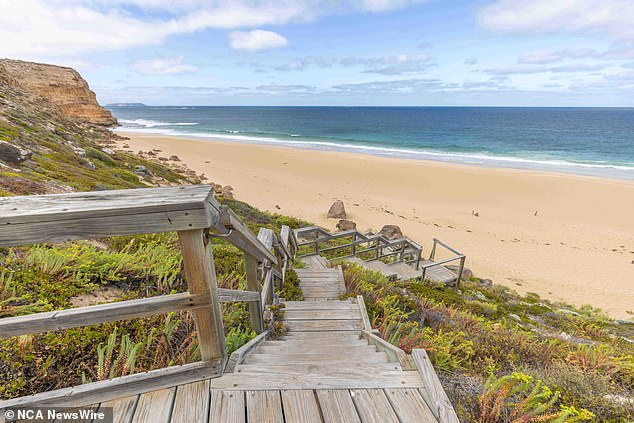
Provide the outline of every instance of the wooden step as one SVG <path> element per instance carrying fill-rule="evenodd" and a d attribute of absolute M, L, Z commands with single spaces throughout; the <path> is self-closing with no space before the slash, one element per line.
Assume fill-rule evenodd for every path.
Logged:
<path fill-rule="evenodd" d="M 379 260 L 365 261 L 365 267 L 374 270 L 381 272 L 385 276 L 389 278 L 402 278 L 395 270 L 391 268 L 386 264 Z"/>
<path fill-rule="evenodd" d="M 284 311 L 284 321 L 293 320 L 305 320 L 310 319 L 314 320 L 335 319 L 361 319 L 361 315 L 360 310 L 349 309 L 351 310 L 288 310 Z"/>
<path fill-rule="evenodd" d="M 285 327 L 291 332 L 296 331 L 319 331 L 342 330 L 352 330 L 357 331 L 363 329 L 363 323 L 359 320 L 320 320 L 316 321 L 312 320 L 293 320 L 284 322 Z"/>
<path fill-rule="evenodd" d="M 307 373 L 304 368 L 290 367 L 276 370 L 274 374 L 268 366 L 256 366 L 248 370 L 237 373 L 228 373 L 219 378 L 210 380 L 212 389 L 241 390 L 247 389 L 254 390 L 281 389 L 341 389 L 364 388 L 415 388 L 423 386 L 418 372 L 413 371 L 380 370 L 374 369 L 370 370 L 360 367 L 344 368 L 332 373 Z"/>
<path fill-rule="evenodd" d="M 281 353 L 266 354 L 262 353 L 252 353 L 247 359 L 244 364 L 284 363 L 295 363 L 304 362 L 316 364 L 323 363 L 324 358 L 324 354 L 317 352 L 295 353 L 297 352 L 285 352 Z M 331 358 L 338 362 L 345 362 L 349 364 L 354 363 L 385 363 L 389 362 L 387 353 L 383 352 L 378 352 L 369 354 L 356 354 L 354 355 L 348 354 Z"/>
<path fill-rule="evenodd" d="M 319 302 L 293 301 L 288 301 L 284 302 L 286 310 L 327 310 L 339 309 L 343 310 L 358 309 L 358 304 L 356 304 L 356 298 L 354 303 L 349 300 L 339 300 Z"/>
<path fill-rule="evenodd" d="M 297 345 L 292 345 L 286 346 L 282 345 L 276 346 L 266 345 L 266 344 L 259 347 L 254 353 L 261 353 L 272 354 L 284 352 L 310 353 L 311 352 L 320 353 L 326 351 L 342 355 L 351 354 L 372 354 L 376 352 L 376 347 L 367 345 L 356 346 L 354 345 L 344 345 L 340 346 L 330 345 L 319 346 L 318 344 L 311 345 L 307 345 L 304 347 Z"/>

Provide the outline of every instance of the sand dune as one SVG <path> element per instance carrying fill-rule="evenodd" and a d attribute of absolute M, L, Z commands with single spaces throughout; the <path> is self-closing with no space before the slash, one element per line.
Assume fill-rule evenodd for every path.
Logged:
<path fill-rule="evenodd" d="M 627 311 L 634 311 L 634 182 L 542 173 L 530 171 L 474 167 L 416 160 L 395 159 L 348 153 L 306 150 L 275 146 L 185 139 L 172 137 L 125 134 L 132 139 L 127 142 L 134 151 L 160 148 L 162 156 L 178 155 L 189 167 L 208 176 L 212 182 L 233 185 L 236 197 L 262 209 L 300 217 L 333 230 L 337 221 L 324 217 L 334 199 L 344 200 L 350 218 L 356 222 L 359 229 L 378 228 L 385 224 L 398 224 L 408 236 L 423 244 L 428 254 L 434 236 L 467 253 L 467 264 L 477 275 L 511 287 L 521 292 L 535 292 L 550 299 L 600 307 L 614 317 L 631 318 Z"/>

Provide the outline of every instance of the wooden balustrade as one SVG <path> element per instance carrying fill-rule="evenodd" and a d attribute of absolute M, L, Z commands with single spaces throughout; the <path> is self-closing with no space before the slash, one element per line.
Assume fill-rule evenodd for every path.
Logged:
<path fill-rule="evenodd" d="M 419 263 L 422 252 L 422 246 L 407 238 L 391 240 L 381 235 L 366 235 L 354 230 L 343 231 L 338 233 L 332 234 L 321 228 L 313 226 L 299 229 L 294 232 L 297 238 L 306 238 L 312 234 L 315 238 L 298 243 L 298 247 L 313 245 L 314 254 L 320 254 L 332 252 L 344 249 L 350 249 L 351 253 L 339 256 L 337 258 L 343 258 L 356 256 L 358 257 L 368 253 L 373 253 L 375 259 L 379 259 L 391 257 L 396 257 L 396 261 L 404 261 L 410 263 Z M 320 248 L 319 244 L 349 237 L 353 239 L 349 242 L 324 248 Z M 310 254 L 298 254 L 299 258 Z"/>
<path fill-rule="evenodd" d="M 59 242 L 117 236 L 177 231 L 180 241 L 188 292 L 21 316 L 0 318 L 0 338 L 58 330 L 113 321 L 130 319 L 182 310 L 191 310 L 195 320 L 202 361 L 182 366 L 177 366 L 35 395 L 2 402 L 0 408 L 32 404 L 52 404 L 69 406 L 95 398 L 95 402 L 103 402 L 129 392 L 138 392 L 141 384 L 146 391 L 185 382 L 221 376 L 227 358 L 220 302 L 248 302 L 252 328 L 259 334 L 264 331 L 263 310 L 275 301 L 274 286 L 275 278 L 283 282 L 285 271 L 297 252 L 297 242 L 291 229 L 284 225 L 279 238 L 269 229 L 261 229 L 257 238 L 230 208 L 218 204 L 213 196 L 213 189 L 207 185 L 154 188 L 0 198 L 0 248 L 50 242 Z M 211 241 L 214 236 L 221 237 L 244 252 L 247 291 L 217 288 Z"/>

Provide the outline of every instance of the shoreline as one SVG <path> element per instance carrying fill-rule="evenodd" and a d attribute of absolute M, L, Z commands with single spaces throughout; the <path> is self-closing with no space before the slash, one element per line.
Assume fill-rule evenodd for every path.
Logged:
<path fill-rule="evenodd" d="M 368 155 L 378 157 L 392 159 L 421 161 L 431 163 L 454 164 L 460 166 L 470 166 L 489 169 L 500 169 L 529 171 L 542 173 L 634 182 L 634 168 L 625 168 L 621 165 L 597 165 L 556 160 L 540 160 L 509 156 L 480 155 L 457 152 L 453 153 L 417 150 L 392 146 L 378 147 L 359 144 L 345 144 L 332 141 L 326 141 L 306 139 L 296 142 L 292 141 L 293 134 L 289 140 L 271 137 L 258 137 L 245 135 L 204 133 L 199 135 L 188 133 L 175 133 L 141 130 L 135 131 L 125 127 L 117 127 L 114 131 L 122 136 L 159 137 L 168 137 L 191 140 L 213 142 L 227 142 L 291 148 L 312 151 L 321 151 Z M 601 169 L 601 168 L 624 173 L 622 177 L 601 174 L 592 171 L 583 172 L 579 169 Z M 567 168 L 578 170 L 566 171 Z M 182 123 L 174 125 L 186 125 Z M 632 171 L 631 175 L 626 173 Z M 411 157 L 416 155 L 420 157 Z"/>
<path fill-rule="evenodd" d="M 383 224 L 398 224 L 405 234 L 425 246 L 424 254 L 429 254 L 432 237 L 437 237 L 467 254 L 467 265 L 479 277 L 492 279 L 494 283 L 508 286 L 522 293 L 535 292 L 544 297 L 580 305 L 589 303 L 616 318 L 630 318 L 634 300 L 634 203 L 625 199 L 634 197 L 634 181 L 521 169 L 512 169 L 412 159 L 390 158 L 358 153 L 305 149 L 276 144 L 237 142 L 116 131 L 121 135 L 131 139 L 118 142 L 119 149 L 127 143 L 133 151 L 159 149 L 164 157 L 176 155 L 192 170 L 204 174 L 213 182 L 232 186 L 237 199 L 245 201 L 261 209 L 302 218 L 333 230 L 337 220 L 324 217 L 334 199 L 343 199 L 350 219 L 356 222 L 359 230 L 380 229 Z"/>

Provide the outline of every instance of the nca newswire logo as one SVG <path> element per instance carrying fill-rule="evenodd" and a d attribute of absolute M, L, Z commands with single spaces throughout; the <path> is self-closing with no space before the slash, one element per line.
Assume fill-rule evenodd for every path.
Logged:
<path fill-rule="evenodd" d="M 40 421 L 42 422 L 63 421 L 74 422 L 72 421 L 82 422 L 89 421 L 95 423 L 112 423 L 112 408 L 105 408 L 103 407 L 98 410 L 89 407 L 83 408 L 72 408 L 34 407 L 32 408 L 21 408 L 5 409 L 4 416 L 6 422 L 13 422 L 21 420 L 27 420 L 36 422 Z"/>

